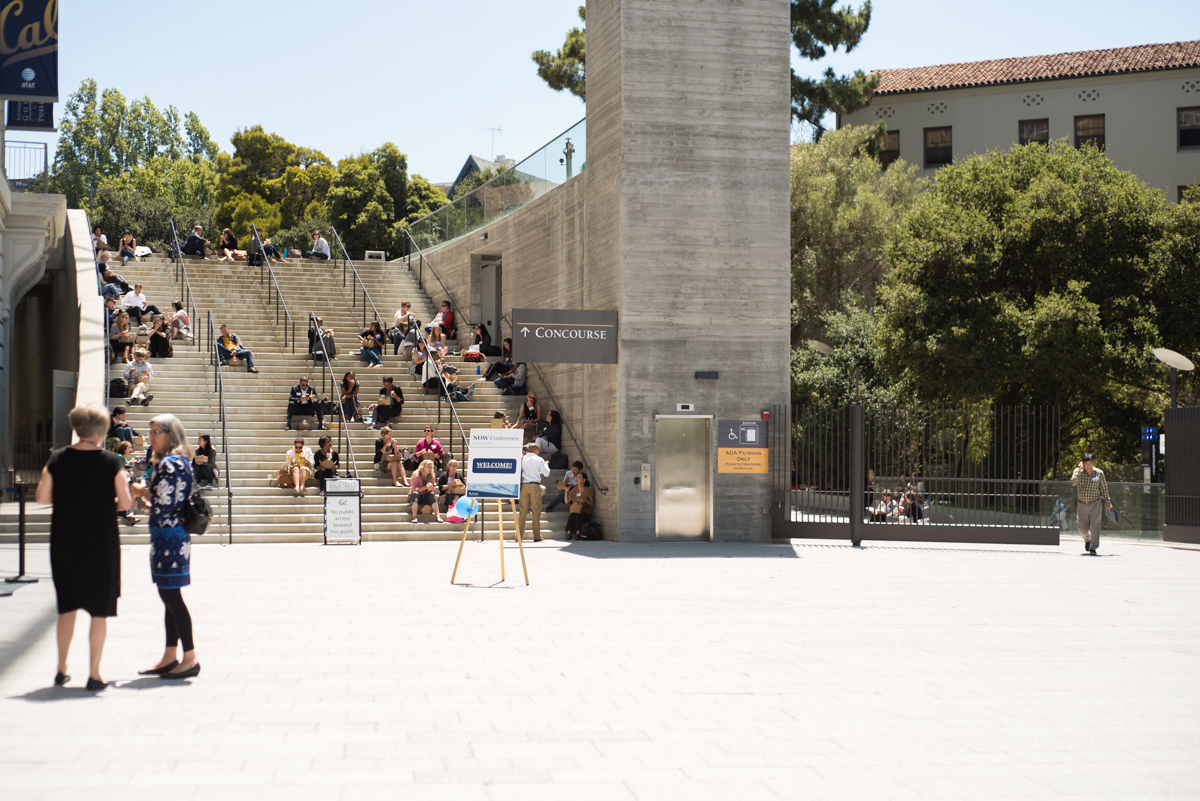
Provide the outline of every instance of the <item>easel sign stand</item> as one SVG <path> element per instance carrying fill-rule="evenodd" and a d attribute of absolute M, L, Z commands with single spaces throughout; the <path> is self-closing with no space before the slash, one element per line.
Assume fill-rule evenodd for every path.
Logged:
<path fill-rule="evenodd" d="M 518 544 L 524 577 L 527 587 L 530 583 L 526 563 L 523 551 L 523 541 L 516 520 L 516 505 L 510 498 L 508 502 L 512 518 L 514 533 L 514 538 Z M 499 527 L 501 581 L 506 581 L 504 557 L 505 538 L 503 501 L 497 498 L 496 505 Z M 455 580 L 466 538 L 473 520 L 468 520 L 465 524 L 451 580 L 452 585 Z M 480 513 L 482 517 L 482 508 Z"/>
<path fill-rule="evenodd" d="M 479 514 L 481 531 L 483 527 L 484 502 L 489 499 L 495 501 L 499 530 L 501 581 L 506 581 L 504 557 L 505 542 L 504 519 L 504 503 L 508 504 L 513 526 L 514 537 L 518 545 L 526 585 L 530 584 L 521 535 L 517 522 L 516 502 L 514 497 L 519 489 L 521 454 L 523 432 L 519 430 L 495 429 L 471 429 L 467 491 L 467 497 L 480 500 Z M 459 548 L 450 582 L 455 583 L 465 542 L 474 518 L 470 518 L 465 521 Z"/>

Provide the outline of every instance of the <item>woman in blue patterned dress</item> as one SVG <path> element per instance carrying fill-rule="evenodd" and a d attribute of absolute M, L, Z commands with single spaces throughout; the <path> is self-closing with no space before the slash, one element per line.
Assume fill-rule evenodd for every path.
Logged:
<path fill-rule="evenodd" d="M 190 584 L 190 537 L 181 524 L 194 483 L 190 459 L 193 453 L 183 426 L 174 415 L 165 414 L 154 417 L 149 426 L 149 444 L 153 455 L 145 481 L 133 485 L 134 493 L 148 500 L 151 508 L 149 520 L 151 573 L 165 607 L 166 646 L 163 656 L 153 668 L 141 671 L 141 675 L 157 675 L 165 679 L 183 679 L 199 675 L 200 667 L 195 652 L 190 614 L 183 600 L 181 589 Z M 177 643 L 184 645 L 182 662 L 177 658 Z"/>

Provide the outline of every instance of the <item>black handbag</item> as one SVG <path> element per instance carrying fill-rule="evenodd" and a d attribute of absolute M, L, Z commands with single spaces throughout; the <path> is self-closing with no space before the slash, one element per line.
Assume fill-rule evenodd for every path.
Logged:
<path fill-rule="evenodd" d="M 213 515 L 211 506 L 206 498 L 198 492 L 193 492 L 188 500 L 185 510 L 182 525 L 185 531 L 190 534 L 199 535 L 204 535 Z"/>

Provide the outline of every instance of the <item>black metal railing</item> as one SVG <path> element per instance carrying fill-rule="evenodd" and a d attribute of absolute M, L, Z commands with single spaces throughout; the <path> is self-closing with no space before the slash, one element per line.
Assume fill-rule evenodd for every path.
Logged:
<path fill-rule="evenodd" d="M 424 291 L 423 271 L 427 267 L 437 282 L 445 296 L 450 303 L 456 316 L 456 325 L 466 325 L 469 331 L 472 327 L 469 318 L 465 315 L 444 283 L 409 232 L 405 229 L 405 234 L 412 248 L 416 249 L 418 256 L 418 284 Z M 411 250 L 409 251 L 407 264 L 411 272 Z"/>
<path fill-rule="evenodd" d="M 358 479 L 357 463 L 353 453 L 352 439 L 348 428 L 350 421 L 347 417 L 341 402 L 340 385 L 337 380 L 331 363 L 334 354 L 329 353 L 324 340 L 316 323 L 316 315 L 310 311 L 308 315 L 310 327 L 316 330 L 316 336 L 314 346 L 318 344 L 325 363 L 325 371 L 330 382 L 330 392 L 322 394 L 337 396 L 337 416 L 340 421 L 338 428 L 338 453 L 347 455 L 349 462 L 349 472 L 354 478 Z M 342 450 L 344 440 L 346 448 Z"/>
<path fill-rule="evenodd" d="M 50 175 L 47 143 L 16 141 L 4 141 L 4 171 L 12 191 L 44 194 L 49 192 L 48 184 Z"/>
<path fill-rule="evenodd" d="M 210 364 L 214 369 L 214 390 L 218 395 L 219 420 L 221 424 L 221 441 L 225 464 L 225 483 L 227 499 L 226 514 L 227 544 L 232 545 L 233 512 L 232 474 L 230 470 L 229 454 L 232 446 L 229 438 L 227 414 L 224 391 L 223 376 L 224 365 L 217 348 L 217 334 L 211 309 L 207 313 L 207 337 L 210 356 Z M 201 339 L 198 335 L 197 342 Z"/>
<path fill-rule="evenodd" d="M 172 218 L 170 225 L 175 247 L 175 263 L 174 267 L 175 273 L 174 277 L 175 283 L 182 289 L 182 296 L 181 300 L 188 315 L 189 322 L 188 327 L 198 351 L 201 346 L 200 339 L 191 327 L 196 326 L 200 323 L 196 318 L 197 312 L 189 279 L 178 239 L 176 227 Z"/>
<path fill-rule="evenodd" d="M 561 405 L 557 400 L 549 383 L 535 363 L 526 362 L 527 366 L 532 368 L 554 407 L 558 410 L 561 417 L 564 429 L 574 445 L 579 455 L 579 460 L 583 463 L 584 467 L 597 491 L 603 494 L 607 494 L 608 488 L 600 482 L 599 476 L 593 466 L 570 426 L 567 416 L 563 414 Z M 505 316 L 501 314 L 500 334 L 503 341 L 502 333 L 504 324 L 508 324 L 510 333 L 514 332 L 511 321 Z"/>
<path fill-rule="evenodd" d="M 281 312 L 286 323 L 284 327 L 284 347 L 291 347 L 291 352 L 295 354 L 296 340 L 296 328 L 294 319 L 291 315 L 261 241 L 258 237 L 256 229 L 252 226 L 251 231 L 252 245 L 251 254 L 259 253 L 260 281 L 260 288 L 266 288 L 268 292 L 268 305 L 273 306 L 275 313 L 275 325 L 279 327 L 281 320 L 280 316 Z M 268 277 L 270 281 L 270 287 L 265 282 Z"/>
<path fill-rule="evenodd" d="M 371 298 L 367 289 L 336 230 L 331 225 L 330 230 L 333 235 L 342 254 L 343 288 L 347 285 L 347 278 L 346 267 L 348 266 L 353 277 L 352 288 L 352 307 L 356 307 L 358 303 L 358 298 L 360 291 L 364 301 L 363 306 L 363 328 L 367 327 L 367 306 L 371 308 L 373 321 L 382 322 L 380 315 Z"/>

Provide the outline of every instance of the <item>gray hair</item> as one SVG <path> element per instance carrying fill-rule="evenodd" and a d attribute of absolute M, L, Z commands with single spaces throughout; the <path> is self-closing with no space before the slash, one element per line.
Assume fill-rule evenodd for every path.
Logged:
<path fill-rule="evenodd" d="M 180 420 L 175 415 L 167 413 L 156 416 L 151 420 L 151 424 L 157 424 L 159 430 L 167 432 L 169 441 L 165 455 L 176 453 L 184 454 L 190 460 L 193 455 L 193 449 L 189 442 L 184 428 Z M 161 457 L 155 452 L 152 460 L 156 465 Z"/>

